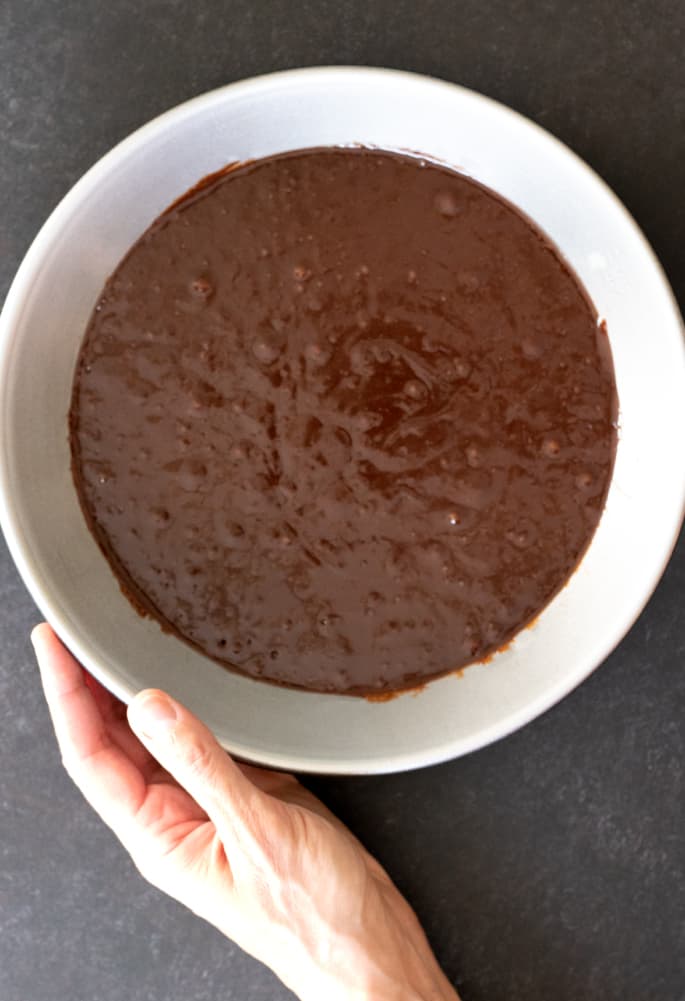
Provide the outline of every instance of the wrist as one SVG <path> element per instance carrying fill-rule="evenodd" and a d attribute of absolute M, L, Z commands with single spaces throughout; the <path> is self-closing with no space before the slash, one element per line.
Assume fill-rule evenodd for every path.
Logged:
<path fill-rule="evenodd" d="M 358 1001 L 459 1001 L 459 997 L 447 980 L 431 952 L 424 956 L 417 956 L 412 943 L 408 943 L 405 953 L 392 958 L 386 954 L 376 955 L 366 946 L 350 944 L 343 953 L 325 958 L 308 956 L 294 962 L 295 957 L 291 954 L 285 971 L 275 971 L 301 1001 Z"/>

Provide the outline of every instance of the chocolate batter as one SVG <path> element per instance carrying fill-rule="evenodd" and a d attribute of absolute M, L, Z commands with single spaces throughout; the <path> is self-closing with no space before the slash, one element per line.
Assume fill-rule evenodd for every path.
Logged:
<path fill-rule="evenodd" d="M 489 655 L 532 619 L 564 584 L 588 545 L 603 509 L 615 451 L 616 395 L 608 340 L 579 282 L 544 235 L 508 203 L 464 176 L 416 158 L 360 148 L 298 151 L 239 166 L 187 194 L 148 229 L 109 279 L 93 312 L 79 359 L 70 416 L 74 479 L 89 525 L 131 601 L 171 631 L 220 662 L 260 679 L 329 692 L 376 693 L 406 687 Z"/>

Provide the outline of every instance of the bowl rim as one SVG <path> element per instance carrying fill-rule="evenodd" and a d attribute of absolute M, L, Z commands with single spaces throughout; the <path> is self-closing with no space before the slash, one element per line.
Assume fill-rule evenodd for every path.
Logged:
<path fill-rule="evenodd" d="M 6 414 L 7 396 L 4 390 L 13 344 L 13 332 L 32 292 L 32 282 L 42 263 L 44 253 L 86 193 L 97 186 L 112 165 L 158 133 L 223 100 L 229 92 L 232 96 L 250 92 L 254 95 L 273 87 L 292 84 L 302 80 L 345 80 L 351 77 L 411 81 L 427 87 L 454 90 L 492 106 L 555 145 L 600 187 L 627 222 L 653 264 L 662 295 L 668 300 L 685 349 L 685 329 L 678 305 L 659 259 L 631 214 L 603 179 L 562 141 L 525 116 L 502 103 L 462 85 L 402 70 L 360 66 L 312 66 L 261 75 L 223 85 L 176 105 L 134 130 L 94 163 L 66 193 L 44 222 L 25 254 L 8 291 L 0 318 L 0 523 L 12 557 L 33 600 L 60 637 L 91 672 L 123 701 L 127 703 L 135 692 L 104 664 L 94 660 L 70 625 L 68 615 L 63 615 L 58 596 L 45 587 L 24 536 L 21 513 L 12 497 Z M 678 505 L 673 501 L 674 518 L 669 545 L 665 547 L 658 565 L 644 581 L 640 599 L 627 610 L 619 632 L 596 645 L 574 673 L 569 673 L 520 710 L 509 713 L 471 738 L 457 737 L 436 750 L 397 754 L 387 757 L 376 755 L 351 763 L 291 755 L 260 754 L 259 761 L 267 766 L 323 774 L 367 774 L 392 772 L 434 764 L 474 751 L 506 736 L 551 708 L 587 678 L 624 638 L 649 601 L 674 551 L 685 515 L 685 481 L 684 477 Z M 229 740 L 221 738 L 222 744 L 237 756 L 255 759 Z"/>

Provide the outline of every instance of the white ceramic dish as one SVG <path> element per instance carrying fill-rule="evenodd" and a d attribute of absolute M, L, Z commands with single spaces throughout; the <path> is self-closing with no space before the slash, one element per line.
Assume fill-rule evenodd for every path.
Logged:
<path fill-rule="evenodd" d="M 652 593 L 670 554 L 682 519 L 685 485 L 682 433 L 685 428 L 685 352 L 680 318 L 659 264 L 630 216 L 601 180 L 561 143 L 511 110 L 460 87 L 408 74 L 355 68 L 322 68 L 278 74 L 224 87 L 172 110 L 133 134 L 93 167 L 58 206 L 37 237 L 18 272 L 2 313 L 0 351 L 0 473 L 2 524 L 13 556 L 33 597 L 62 638 L 93 673 L 124 700 L 145 685 L 165 687 L 203 717 L 229 751 L 275 767 L 325 772 L 370 773 L 417 767 L 469 752 L 509 733 L 547 709 L 586 677 L 622 638 Z M 230 162 L 298 148 L 353 142 L 414 150 L 447 161 L 496 190 L 528 213 L 554 240 L 579 275 L 608 324 L 620 399 L 620 436 L 615 471 L 606 509 L 591 547 L 571 581 L 535 623 L 490 662 L 432 683 L 423 691 L 382 703 L 279 689 L 228 673 L 134 613 L 85 526 L 70 476 L 66 421 L 74 363 L 86 322 L 104 280 L 137 237 L 166 206 L 202 176 Z"/>

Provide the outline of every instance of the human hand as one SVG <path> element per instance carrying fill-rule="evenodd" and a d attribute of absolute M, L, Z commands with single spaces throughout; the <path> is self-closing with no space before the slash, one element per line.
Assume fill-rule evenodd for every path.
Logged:
<path fill-rule="evenodd" d="M 458 998 L 436 962 L 416 916 L 379 864 L 325 806 L 291 776 L 233 762 L 198 718 L 166 694 L 152 689 L 139 693 L 127 708 L 84 671 L 45 623 L 32 632 L 46 696 L 65 767 L 86 798 L 123 844 L 144 878 L 203 917 L 269 967 L 303 1000 L 322 1001 L 454 1001 Z"/>

